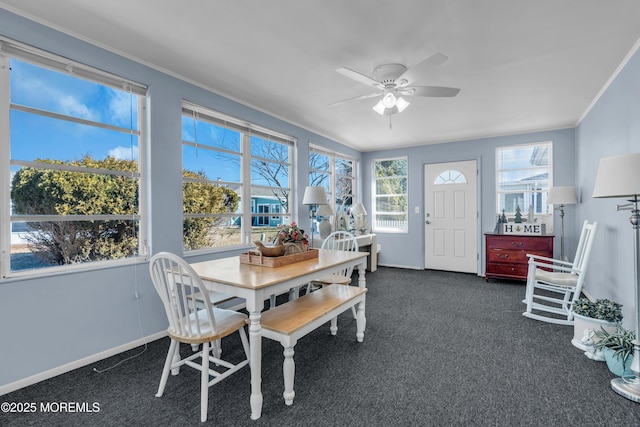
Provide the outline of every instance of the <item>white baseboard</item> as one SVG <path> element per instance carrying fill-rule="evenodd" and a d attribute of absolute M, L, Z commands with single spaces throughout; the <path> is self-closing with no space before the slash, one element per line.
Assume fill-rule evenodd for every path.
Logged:
<path fill-rule="evenodd" d="M 136 340 L 122 345 L 75 361 L 8 384 L 0 386 L 0 396 L 54 377 L 76 369 L 82 367 L 121 353 L 167 336 L 166 330 Z"/>
<path fill-rule="evenodd" d="M 395 264 L 383 264 L 379 263 L 376 265 L 384 267 L 399 268 L 417 270 L 423 270 L 423 268 L 416 266 L 399 265 Z"/>

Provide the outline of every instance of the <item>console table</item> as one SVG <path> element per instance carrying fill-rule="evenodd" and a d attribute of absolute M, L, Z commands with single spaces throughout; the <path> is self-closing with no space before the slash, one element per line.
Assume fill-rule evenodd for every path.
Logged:
<path fill-rule="evenodd" d="M 553 247 L 554 235 L 509 235 L 489 233 L 485 233 L 486 243 L 486 253 L 485 280 L 488 281 L 490 277 L 527 281 L 528 260 L 526 254 L 533 254 L 553 258 Z"/>

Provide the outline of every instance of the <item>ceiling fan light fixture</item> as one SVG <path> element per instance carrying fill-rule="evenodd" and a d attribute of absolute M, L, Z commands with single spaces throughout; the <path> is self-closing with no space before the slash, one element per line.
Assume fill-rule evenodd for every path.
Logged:
<path fill-rule="evenodd" d="M 401 112 L 405 110 L 410 104 L 410 103 L 403 98 L 399 96 L 396 102 L 396 106 L 398 110 L 398 112 Z"/>
<path fill-rule="evenodd" d="M 387 92 L 382 99 L 383 105 L 387 108 L 391 108 L 395 106 L 397 101 L 397 99 L 395 95 L 391 92 Z"/>
<path fill-rule="evenodd" d="M 379 100 L 373 108 L 373 110 L 377 113 L 381 115 L 384 115 L 385 107 L 382 100 Z"/>

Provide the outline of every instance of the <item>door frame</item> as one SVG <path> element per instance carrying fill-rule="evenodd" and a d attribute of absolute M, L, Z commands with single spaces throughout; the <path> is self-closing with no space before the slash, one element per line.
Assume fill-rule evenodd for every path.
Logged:
<path fill-rule="evenodd" d="M 428 165 L 460 162 L 465 161 L 476 161 L 477 175 L 476 183 L 477 209 L 477 234 L 476 238 L 477 256 L 477 271 L 476 275 L 480 277 L 484 276 L 483 260 L 485 256 L 484 252 L 485 248 L 483 247 L 482 214 L 483 203 L 482 202 L 482 167 L 481 157 L 474 158 L 446 159 L 435 161 L 427 161 L 422 164 L 421 176 L 422 180 L 421 185 L 422 219 L 421 217 L 422 235 L 422 249 L 423 255 L 422 260 L 423 266 L 423 270 L 427 268 L 425 263 L 426 253 L 426 243 L 425 239 L 426 231 L 426 214 L 425 209 L 426 205 L 425 194 L 426 190 L 425 185 L 425 167 Z M 491 205 L 494 206 L 495 202 Z"/>

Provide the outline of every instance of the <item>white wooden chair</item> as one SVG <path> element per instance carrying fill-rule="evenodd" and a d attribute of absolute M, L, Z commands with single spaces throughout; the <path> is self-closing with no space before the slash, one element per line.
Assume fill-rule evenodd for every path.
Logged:
<path fill-rule="evenodd" d="M 352 233 L 345 231 L 337 231 L 330 234 L 323 242 L 320 249 L 344 251 L 353 251 L 357 252 L 359 248 L 356 238 Z M 353 271 L 353 266 L 350 267 L 331 275 L 326 276 L 311 282 L 307 285 L 307 293 L 311 292 L 314 287 L 321 287 L 327 285 L 333 284 L 350 285 Z M 352 312 L 355 320 L 357 318 L 355 308 L 352 306 Z"/>
<path fill-rule="evenodd" d="M 571 310 L 572 305 L 580 296 L 584 282 L 584 278 L 597 228 L 597 222 L 590 224 L 585 220 L 584 223 L 573 263 L 529 254 L 528 271 L 525 299 L 523 301 L 527 306 L 524 316 L 541 321 L 558 324 L 573 325 L 573 314 Z"/>
<path fill-rule="evenodd" d="M 208 405 L 208 388 L 234 373 L 249 363 L 249 347 L 244 327 L 248 315 L 231 310 L 214 308 L 209 298 L 200 298 L 206 291 L 201 280 L 185 260 L 174 254 L 163 252 L 155 255 L 150 259 L 149 269 L 155 287 L 163 303 L 169 323 L 168 334 L 171 340 L 156 397 L 162 397 L 170 371 L 177 375 L 180 366 L 187 365 L 200 371 L 200 392 L 201 422 L 206 421 Z M 239 332 L 245 355 L 245 359 L 235 364 L 220 359 L 219 340 L 237 331 Z M 201 350 L 184 358 L 180 357 L 180 343 L 195 344 L 202 344 Z M 215 364 L 215 370 L 210 368 L 210 361 Z M 196 358 L 201 358 L 201 364 L 194 362 Z"/>

